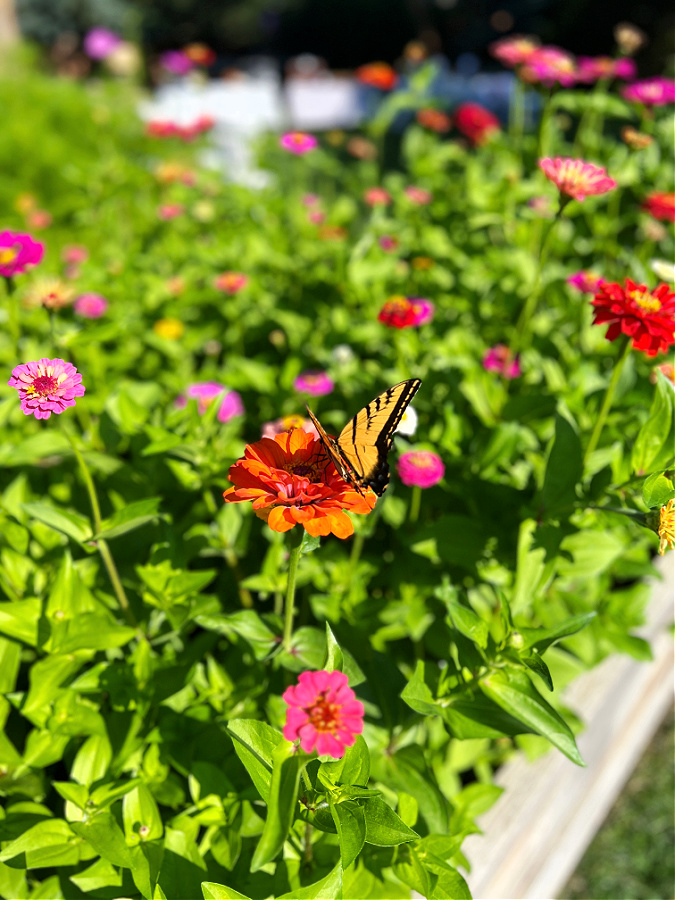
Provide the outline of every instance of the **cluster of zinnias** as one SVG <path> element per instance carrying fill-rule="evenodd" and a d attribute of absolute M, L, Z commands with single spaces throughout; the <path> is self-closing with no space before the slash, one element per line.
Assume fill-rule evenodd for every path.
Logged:
<path fill-rule="evenodd" d="M 609 324 L 606 336 L 611 342 L 623 334 L 631 339 L 633 348 L 641 351 L 650 356 L 655 356 L 660 352 L 665 352 L 671 344 L 675 344 L 675 294 L 665 283 L 652 290 L 642 284 L 638 284 L 627 278 L 624 286 L 614 282 L 602 284 L 592 303 L 595 310 L 593 324 Z"/>
<path fill-rule="evenodd" d="M 355 74 L 355 78 L 363 84 L 377 88 L 384 91 L 390 91 L 395 87 L 398 81 L 398 76 L 392 67 L 388 64 L 384 62 L 375 62 L 369 64 L 363 65 L 356 69 Z"/>
<path fill-rule="evenodd" d="M 439 455 L 431 451 L 420 450 L 403 453 L 400 457 L 397 466 L 398 474 L 405 486 L 427 488 L 434 486 L 442 480 L 445 474 L 445 466 Z"/>
<path fill-rule="evenodd" d="M 214 281 L 215 287 L 220 290 L 229 295 L 236 295 L 245 287 L 248 282 L 248 276 L 243 273 L 232 271 L 225 271 L 217 276 Z"/>
<path fill-rule="evenodd" d="M 675 103 L 675 80 L 661 77 L 647 79 L 638 81 L 623 88 L 622 95 L 626 100 L 647 106 L 661 106 Z"/>
<path fill-rule="evenodd" d="M 303 372 L 295 378 L 293 385 L 296 391 L 317 397 L 330 394 L 334 389 L 335 385 L 333 381 L 326 372 L 318 370 L 308 370 Z"/>
<path fill-rule="evenodd" d="M 27 268 L 37 265 L 42 259 L 44 252 L 44 245 L 40 242 L 34 240 L 30 235 L 7 230 L 0 233 L 0 275 L 9 278 L 25 272 Z"/>
<path fill-rule="evenodd" d="M 378 320 L 389 327 L 401 329 L 412 327 L 418 327 L 431 321 L 434 313 L 434 305 L 428 300 L 423 298 L 407 297 L 400 295 L 389 297 L 378 314 Z"/>
<path fill-rule="evenodd" d="M 644 210 L 657 219 L 666 221 L 675 222 L 675 192 L 668 193 L 658 192 L 653 192 L 647 196 L 643 204 Z"/>
<path fill-rule="evenodd" d="M 305 671 L 299 675 L 297 686 L 291 686 L 283 693 L 283 699 L 288 706 L 283 734 L 288 741 L 299 741 L 301 749 L 307 753 L 315 751 L 320 755 L 328 755 L 338 759 L 343 758 L 346 747 L 351 747 L 363 730 L 364 705 L 356 699 L 354 691 L 348 687 L 348 677 L 341 671 Z"/>
<path fill-rule="evenodd" d="M 200 415 L 204 414 L 214 400 L 221 397 L 216 417 L 219 422 L 224 423 L 235 417 L 244 414 L 244 409 L 241 397 L 238 392 L 229 390 L 226 386 L 216 382 L 210 381 L 190 385 L 185 394 L 178 397 L 175 402 L 176 407 L 183 408 L 187 405 L 188 398 L 198 400 L 198 411 Z"/>
<path fill-rule="evenodd" d="M 617 182 L 609 177 L 605 169 L 580 159 L 555 157 L 539 159 L 539 166 L 549 180 L 555 184 L 561 194 L 577 200 L 582 201 L 588 196 L 607 193 L 617 187 Z"/>
<path fill-rule="evenodd" d="M 318 145 L 317 139 L 312 135 L 305 132 L 297 131 L 285 133 L 281 137 L 279 143 L 283 149 L 296 155 L 303 155 L 315 149 Z"/>
<path fill-rule="evenodd" d="M 58 359 L 44 358 L 16 366 L 12 371 L 12 375 L 7 384 L 16 388 L 19 394 L 21 409 L 25 415 L 34 415 L 36 419 L 48 419 L 52 413 L 60 414 L 67 408 L 75 405 L 75 398 L 83 396 L 86 388 L 81 384 L 82 377 L 71 363 Z"/>
<path fill-rule="evenodd" d="M 177 138 L 185 142 L 190 142 L 200 135 L 212 129 L 215 124 L 215 120 L 212 116 L 204 114 L 198 117 L 192 122 L 186 125 L 181 125 L 172 121 L 166 120 L 152 120 L 147 123 L 146 130 L 146 134 L 151 137 L 160 138 Z"/>
<path fill-rule="evenodd" d="M 361 494 L 341 477 L 328 457 L 322 442 L 302 429 L 296 428 L 288 432 L 276 435 L 274 439 L 264 438 L 246 447 L 245 456 L 229 468 L 228 478 L 235 485 L 224 492 L 224 499 L 228 502 L 252 501 L 255 514 L 264 519 L 275 532 L 286 532 L 299 523 L 311 536 L 324 536 L 331 533 L 342 539 L 353 535 L 353 525 L 345 510 L 359 514 L 369 514 L 377 499 L 371 491 Z"/>
<path fill-rule="evenodd" d="M 521 369 L 518 355 L 513 354 L 509 347 L 503 344 L 498 344 L 493 347 L 488 349 L 483 356 L 483 366 L 486 371 L 496 372 L 509 381 L 521 376 Z"/>
<path fill-rule="evenodd" d="M 491 137 L 501 129 L 499 120 L 493 113 L 476 103 L 467 102 L 457 107 L 455 111 L 455 127 L 476 146 L 480 146 L 489 141 Z"/>

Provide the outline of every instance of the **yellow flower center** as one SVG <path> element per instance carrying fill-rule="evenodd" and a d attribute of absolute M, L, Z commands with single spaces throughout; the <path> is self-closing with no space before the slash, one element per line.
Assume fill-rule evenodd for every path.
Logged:
<path fill-rule="evenodd" d="M 668 547 L 675 548 L 675 499 L 671 499 L 660 511 L 660 520 L 657 533 L 660 538 L 659 551 L 659 555 L 664 555 Z"/>
<path fill-rule="evenodd" d="M 628 297 L 643 310 L 648 313 L 653 313 L 659 311 L 662 305 L 659 299 L 645 289 L 637 289 L 628 292 Z"/>
<path fill-rule="evenodd" d="M 302 416 L 298 414 L 291 414 L 293 415 L 288 415 L 282 418 L 283 429 L 287 431 L 294 429 L 303 428 L 304 420 Z"/>
<path fill-rule="evenodd" d="M 19 252 L 18 248 L 14 246 L 15 247 L 4 247 L 0 248 L 0 265 L 7 265 L 12 263 L 17 257 Z"/>
<path fill-rule="evenodd" d="M 315 729 L 319 732 L 325 733 L 328 732 L 333 733 L 339 728 L 339 705 L 326 702 L 325 692 L 322 692 L 312 706 L 305 709 L 309 717 L 310 722 Z"/>

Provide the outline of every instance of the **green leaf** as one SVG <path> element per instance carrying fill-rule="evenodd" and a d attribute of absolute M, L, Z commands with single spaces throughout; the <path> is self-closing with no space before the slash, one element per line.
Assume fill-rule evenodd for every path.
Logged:
<path fill-rule="evenodd" d="M 332 795 L 328 794 L 329 807 L 335 824 L 339 840 L 341 859 L 343 868 L 347 868 L 357 858 L 364 846 L 366 834 L 365 816 L 363 808 L 356 802 L 347 800 L 336 803 Z"/>
<path fill-rule="evenodd" d="M 116 624 L 107 616 L 91 613 L 83 613 L 68 621 L 63 635 L 60 635 L 58 640 L 54 639 L 54 649 L 63 654 L 70 654 L 79 650 L 106 650 L 121 647 L 130 642 L 136 635 L 136 630 L 128 626 Z"/>
<path fill-rule="evenodd" d="M 235 752 L 247 770 L 261 798 L 267 803 L 269 799 L 272 777 L 274 751 L 280 744 L 285 743 L 283 736 L 268 724 L 257 720 L 234 719 L 227 722 L 226 729 L 233 739 Z"/>
<path fill-rule="evenodd" d="M 539 654 L 543 654 L 545 650 L 557 641 L 577 633 L 587 626 L 597 615 L 596 611 L 586 612 L 565 620 L 559 624 L 550 628 L 519 628 L 517 633 L 523 638 L 519 648 L 522 649 L 535 648 Z"/>
<path fill-rule="evenodd" d="M 87 787 L 76 783 L 66 782 L 52 782 L 52 785 L 63 798 L 72 803 L 83 811 L 85 809 L 89 798 L 89 791 Z"/>
<path fill-rule="evenodd" d="M 277 900 L 341 900 L 342 896 L 343 867 L 340 861 L 329 874 L 319 881 L 303 888 L 296 889 L 288 893 L 281 895 Z"/>
<path fill-rule="evenodd" d="M 436 782 L 433 772 L 429 767 L 421 747 L 414 745 L 409 745 L 399 749 L 395 754 L 386 756 L 380 761 L 381 771 L 387 777 L 380 776 L 381 780 L 397 789 L 406 792 L 417 799 L 420 813 L 424 818 L 430 831 L 444 833 L 448 827 L 448 803 Z"/>
<path fill-rule="evenodd" d="M 244 610 L 226 615 L 197 615 L 194 621 L 204 629 L 229 636 L 236 634 L 243 638 L 250 644 L 257 660 L 264 659 L 277 644 L 277 635 L 259 615 L 252 610 Z"/>
<path fill-rule="evenodd" d="M 654 473 L 645 480 L 642 491 L 645 505 L 650 508 L 659 508 L 667 504 L 675 495 L 673 483 L 664 473 Z"/>
<path fill-rule="evenodd" d="M 329 671 L 342 671 L 343 667 L 343 656 L 342 651 L 332 631 L 327 620 L 325 624 L 326 632 L 326 657 L 322 669 Z"/>
<path fill-rule="evenodd" d="M 255 872 L 275 858 L 281 851 L 296 814 L 298 790 L 301 767 L 297 749 L 292 742 L 282 741 L 275 749 L 272 756 L 273 768 L 267 808 L 267 815 L 262 833 L 251 862 L 251 871 Z"/>
<path fill-rule="evenodd" d="M 157 519 L 158 515 L 157 511 L 162 499 L 158 496 L 131 503 L 116 512 L 111 516 L 103 521 L 101 530 L 94 538 L 95 540 L 102 539 L 109 540 L 138 528 L 151 521 Z"/>
<path fill-rule="evenodd" d="M 73 828 L 62 819 L 48 819 L 35 825 L 4 847 L 0 853 L 0 862 L 4 862 L 25 854 L 25 867 L 38 868 L 56 865 L 73 865 L 80 861 L 80 853 L 74 841 Z"/>
<path fill-rule="evenodd" d="M 36 502 L 22 503 L 23 510 L 31 517 L 66 535 L 81 544 L 92 539 L 91 525 L 87 518 L 73 511 L 59 509 L 47 503 Z"/>
<path fill-rule="evenodd" d="M 554 691 L 553 683 L 550 672 L 547 665 L 538 653 L 535 651 L 528 655 L 520 658 L 523 664 L 538 675 L 544 682 L 549 691 Z"/>
<path fill-rule="evenodd" d="M 548 515 L 560 509 L 573 504 L 576 498 L 576 485 L 580 482 L 583 472 L 582 457 L 582 449 L 576 426 L 569 413 L 559 411 L 555 418 L 555 437 L 546 468 L 542 492 L 542 503 Z"/>
<path fill-rule="evenodd" d="M 435 698 L 435 694 L 438 687 L 439 672 L 438 667 L 431 663 L 418 660 L 413 675 L 401 693 L 401 697 L 408 706 L 422 715 L 443 715 Z"/>
<path fill-rule="evenodd" d="M 633 445 L 631 457 L 633 470 L 638 474 L 643 474 L 653 467 L 664 445 L 669 441 L 675 396 L 672 387 L 662 373 L 658 372 L 657 382 L 654 396 L 648 417 L 640 429 Z"/>
<path fill-rule="evenodd" d="M 28 599 L 4 603 L 0 603 L 0 633 L 35 647 L 38 642 L 38 624 L 42 611 L 42 604 L 39 598 L 32 597 Z"/>
<path fill-rule="evenodd" d="M 72 830 L 89 843 L 93 850 L 102 857 L 114 865 L 128 868 L 132 868 L 132 859 L 129 849 L 126 844 L 123 833 L 111 813 L 105 811 L 86 821 L 73 823 L 71 825 Z"/>
<path fill-rule="evenodd" d="M 532 684 L 528 676 L 521 671 L 510 669 L 494 672 L 480 681 L 480 687 L 484 694 L 511 715 L 527 724 L 533 731 L 545 737 L 571 760 L 579 765 L 584 765 L 576 745 L 572 732 L 556 710 L 541 697 Z"/>
<path fill-rule="evenodd" d="M 235 890 L 224 885 L 211 882 L 202 882 L 202 889 L 204 900 L 251 900 L 248 896 L 242 894 Z"/>
<path fill-rule="evenodd" d="M 82 892 L 100 891 L 105 888 L 111 887 L 118 888 L 122 886 L 123 875 L 109 862 L 99 858 L 96 862 L 76 875 L 70 876 L 69 880 L 73 882 Z"/>
<path fill-rule="evenodd" d="M 154 798 L 145 784 L 141 783 L 124 795 L 123 806 L 123 819 L 125 835 L 128 844 L 138 840 L 145 842 L 161 838 L 163 834 L 163 825 L 160 813 Z"/>
<path fill-rule="evenodd" d="M 94 734 L 89 737 L 78 750 L 71 771 L 71 778 L 77 782 L 88 787 L 105 776 L 111 761 L 113 752 L 107 735 Z"/>
<path fill-rule="evenodd" d="M 386 847 L 393 846 L 416 840 L 420 837 L 416 832 L 409 828 L 387 803 L 378 797 L 364 799 L 364 805 L 366 832 L 366 842 L 373 845 Z"/>
<path fill-rule="evenodd" d="M 488 641 L 488 630 L 487 623 L 470 608 L 463 605 L 456 601 L 449 601 L 447 605 L 448 612 L 453 626 L 462 634 L 470 640 L 474 641 L 480 648 L 486 649 Z"/>
<path fill-rule="evenodd" d="M 463 740 L 478 738 L 496 738 L 508 735 L 527 733 L 533 730 L 517 718 L 509 714 L 486 696 L 474 695 L 468 698 L 449 698 L 448 705 L 442 709 L 442 714 L 451 734 L 457 738 Z"/>
<path fill-rule="evenodd" d="M 319 779 L 324 783 L 324 777 L 328 784 L 339 785 L 356 785 L 366 787 L 370 774 L 370 755 L 367 744 L 363 737 L 359 734 L 354 745 L 345 749 L 345 755 L 341 759 L 322 762 L 318 774 Z"/>

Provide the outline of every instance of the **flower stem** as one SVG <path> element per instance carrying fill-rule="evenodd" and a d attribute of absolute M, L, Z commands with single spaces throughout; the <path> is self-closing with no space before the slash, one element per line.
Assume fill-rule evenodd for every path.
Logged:
<path fill-rule="evenodd" d="M 417 522 L 419 514 L 421 502 L 422 489 L 419 485 L 415 485 L 412 489 L 411 503 L 409 509 L 408 521 L 411 523 Z"/>
<path fill-rule="evenodd" d="M 106 541 L 98 538 L 95 542 L 107 571 L 120 607 L 128 622 L 133 628 L 138 629 L 138 624 L 131 608 L 113 558 Z M 92 511 L 93 529 L 95 535 L 100 532 L 102 523 L 99 502 L 95 486 L 91 475 L 83 456 L 71 435 L 67 431 L 66 434 L 78 463 L 88 494 Z"/>
<path fill-rule="evenodd" d="M 297 570 L 301 552 L 304 535 L 304 529 L 300 528 L 299 531 L 300 537 L 291 534 L 291 544 L 289 556 L 287 588 L 286 592 L 284 612 L 283 649 L 287 652 L 291 652 L 294 609 L 294 603 L 296 584 Z"/>
<path fill-rule="evenodd" d="M 9 319 L 8 323 L 11 336 L 17 350 L 21 336 L 21 329 L 16 296 L 15 291 L 15 284 L 12 276 L 4 276 L 4 280 L 8 299 L 8 307 Z"/>
<path fill-rule="evenodd" d="M 614 367 L 608 387 L 590 439 L 584 455 L 584 465 L 587 461 L 596 448 L 600 438 L 624 365 L 632 347 L 632 343 L 629 337 L 623 336 L 624 344 L 619 358 Z"/>

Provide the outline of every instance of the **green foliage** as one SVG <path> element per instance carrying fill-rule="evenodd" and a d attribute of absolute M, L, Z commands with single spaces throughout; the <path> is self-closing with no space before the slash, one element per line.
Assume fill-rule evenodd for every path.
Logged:
<path fill-rule="evenodd" d="M 26 232 L 25 199 L 53 214 L 43 262 L 0 295 L 0 355 L 7 375 L 18 363 L 50 356 L 74 361 L 87 389 L 74 408 L 45 422 L 22 414 L 13 387 L 0 395 L 0 793 L 0 897 L 306 898 L 469 898 L 462 842 L 500 793 L 490 778 L 521 735 L 535 734 L 582 765 L 561 692 L 568 680 L 616 651 L 647 659 L 650 649 L 638 636 L 656 539 L 646 528 L 673 497 L 673 388 L 642 353 L 627 358 L 597 449 L 584 457 L 618 353 L 564 277 L 594 267 L 608 280 L 653 282 L 648 268 L 655 246 L 637 238 L 645 189 L 667 190 L 668 114 L 657 110 L 653 144 L 638 158 L 600 129 L 589 152 L 622 184 L 620 192 L 571 205 L 550 231 L 545 262 L 540 261 L 546 224 L 527 201 L 554 190 L 537 168 L 535 138 L 500 135 L 478 149 L 408 125 L 397 169 L 385 172 L 326 140 L 306 158 L 288 158 L 272 138 L 260 148 L 261 163 L 274 173 L 269 187 L 250 191 L 198 165 L 194 146 L 151 141 L 134 112 L 138 97 L 128 86 L 58 80 L 18 64 L 4 90 L 0 164 L 15 177 L 0 182 L 3 228 Z M 245 504 L 222 504 L 229 467 L 270 421 L 305 410 L 293 379 L 313 367 L 329 371 L 337 390 L 311 404 L 332 433 L 387 385 L 420 376 L 417 435 L 394 437 L 391 484 L 371 516 L 354 516 L 355 538 L 304 539 L 298 565 L 294 629 L 284 617 L 289 545 Z M 365 708 L 365 726 L 341 760 L 307 754 L 284 738 L 285 690 L 307 669 L 343 672 Z M 110 307 L 97 321 L 22 303 L 43 275 L 70 277 L 76 290 L 102 292 Z M 440 484 L 417 493 L 396 477 L 395 455 L 415 447 L 438 451 L 447 468 Z M 386 297 L 398 294 L 430 298 L 435 318 L 420 330 L 387 329 L 376 317 Z M 630 121 L 631 109 L 614 95 L 579 91 L 554 93 L 554 103 L 568 114 Z M 381 141 L 397 114 L 425 105 L 431 70 L 423 68 L 381 107 L 368 132 Z M 221 424 L 217 404 L 175 403 L 192 383 L 216 381 L 240 393 L 246 413 Z M 509 381 L 482 367 L 487 348 L 519 340 L 522 377 Z M 229 269 L 250 278 L 236 297 L 217 291 L 213 279 Z M 332 233 L 309 221 L 302 197 L 317 192 Z M 378 181 L 391 193 L 392 205 L 369 210 L 360 198 Z M 77 243 L 90 251 L 77 273 L 63 271 L 62 250 Z M 547 135 L 553 154 L 571 155 L 573 148 L 553 117 Z M 527 329 L 517 336 L 513 325 L 534 290 L 542 293 Z M 431 205 L 415 206 L 402 190 L 413 182 L 433 193 Z M 182 204 L 185 213 L 169 222 L 156 213 L 162 204 Z M 84 469 L 92 475 L 101 509 L 93 514 Z M 672 257 L 672 232 L 665 233 L 657 254 Z M 382 248 L 384 235 L 398 239 L 396 254 Z M 166 319 L 184 327 L 172 338 Z"/>

